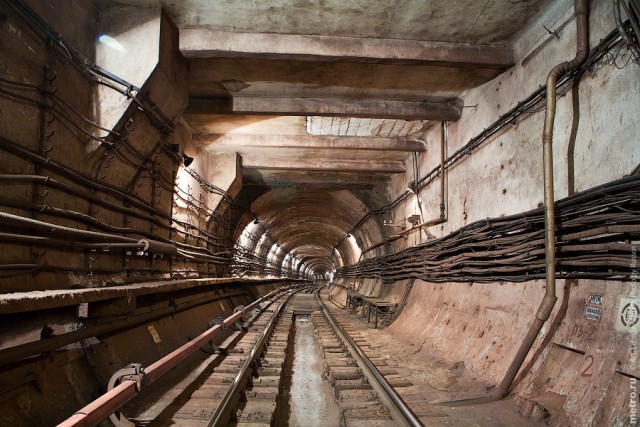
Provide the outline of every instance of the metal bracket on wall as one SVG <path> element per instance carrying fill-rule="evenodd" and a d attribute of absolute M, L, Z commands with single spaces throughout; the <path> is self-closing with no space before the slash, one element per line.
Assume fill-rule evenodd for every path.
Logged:
<path fill-rule="evenodd" d="M 139 363 L 132 363 L 126 367 L 115 372 L 109 380 L 107 390 L 110 390 L 119 384 L 124 380 L 132 380 L 136 382 L 136 390 L 139 392 L 142 388 L 144 384 L 144 376 L 145 378 L 144 367 Z M 109 418 L 116 427 L 135 427 L 135 425 L 128 420 L 120 411 L 117 411 L 111 414 Z"/>

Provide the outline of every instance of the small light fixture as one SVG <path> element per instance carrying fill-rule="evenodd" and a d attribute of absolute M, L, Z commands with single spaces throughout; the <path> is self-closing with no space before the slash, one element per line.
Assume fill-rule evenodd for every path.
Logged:
<path fill-rule="evenodd" d="M 194 159 L 194 158 L 187 155 L 183 153 L 183 163 L 185 167 L 188 167 L 193 163 Z"/>
<path fill-rule="evenodd" d="M 419 224 L 421 220 L 420 215 L 416 214 L 414 215 L 412 215 L 407 218 L 407 221 L 413 225 L 414 227 Z"/>

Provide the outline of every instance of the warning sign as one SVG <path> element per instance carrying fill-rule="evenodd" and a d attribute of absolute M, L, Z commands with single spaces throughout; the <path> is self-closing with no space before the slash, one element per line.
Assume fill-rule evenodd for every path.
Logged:
<path fill-rule="evenodd" d="M 615 330 L 622 332 L 640 332 L 640 299 L 636 298 L 621 298 L 620 300 L 619 307 L 616 319 Z"/>

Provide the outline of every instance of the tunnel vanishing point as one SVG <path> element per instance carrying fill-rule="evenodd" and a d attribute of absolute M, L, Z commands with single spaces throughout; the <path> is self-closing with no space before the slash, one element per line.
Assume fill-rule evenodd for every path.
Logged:
<path fill-rule="evenodd" d="M 0 426 L 393 426 L 638 426 L 640 303 L 637 260 L 640 231 L 640 8 L 639 0 L 339 1 L 0 0 Z"/>

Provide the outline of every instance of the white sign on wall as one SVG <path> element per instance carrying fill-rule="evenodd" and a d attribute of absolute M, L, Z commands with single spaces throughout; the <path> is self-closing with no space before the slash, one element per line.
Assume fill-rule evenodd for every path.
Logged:
<path fill-rule="evenodd" d="M 615 330 L 621 332 L 633 332 L 637 333 L 640 332 L 640 299 L 636 298 L 623 298 L 620 299 L 618 311 L 616 317 Z"/>

